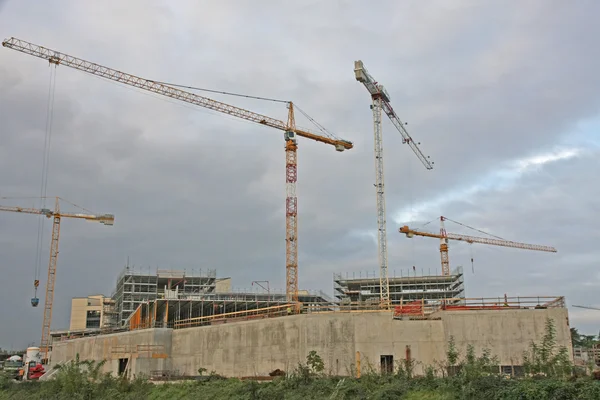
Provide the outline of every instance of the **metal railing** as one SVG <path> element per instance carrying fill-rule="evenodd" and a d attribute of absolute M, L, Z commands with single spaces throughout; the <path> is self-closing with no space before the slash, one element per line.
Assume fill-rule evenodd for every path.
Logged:
<path fill-rule="evenodd" d="M 392 302 L 391 309 L 383 309 L 378 302 L 371 300 L 360 302 L 280 304 L 267 307 L 169 321 L 165 324 L 162 320 L 144 324 L 143 320 L 135 329 L 142 329 L 163 327 L 178 329 L 221 324 L 267 318 L 274 318 L 300 314 L 351 313 L 381 312 L 391 314 L 396 318 L 409 319 L 431 319 L 440 317 L 432 314 L 439 312 L 484 311 L 565 308 L 565 298 L 561 296 L 538 296 L 534 297 L 506 297 L 484 298 L 449 298 L 432 301 L 417 300 L 413 301 L 398 301 Z M 127 328 L 120 328 L 87 333 L 90 335 L 110 333 L 120 331 L 131 330 Z M 72 339 L 74 335 L 67 335 L 54 340 L 65 340 Z"/>
<path fill-rule="evenodd" d="M 177 320 L 167 324 L 167 326 L 177 329 L 210 325 L 216 325 L 226 323 L 245 321 L 266 318 L 280 317 L 292 314 L 298 310 L 297 305 L 293 304 L 286 304 L 262 308 L 212 315 Z"/>
<path fill-rule="evenodd" d="M 366 312 L 383 312 L 388 313 L 393 312 L 393 316 L 411 316 L 415 319 L 423 319 L 438 311 L 458 311 L 524 309 L 565 308 L 564 297 L 556 297 L 540 296 L 538 297 L 508 297 L 486 298 L 450 298 L 428 303 L 424 301 L 398 302 L 392 304 L 392 310 L 381 308 L 380 304 L 373 301 L 335 304 L 329 303 L 316 303 L 296 305 L 292 304 L 279 305 L 270 307 L 183 319 L 168 323 L 166 327 L 172 327 L 176 329 L 244 321 L 255 319 L 281 317 L 293 314 L 351 313 Z"/>

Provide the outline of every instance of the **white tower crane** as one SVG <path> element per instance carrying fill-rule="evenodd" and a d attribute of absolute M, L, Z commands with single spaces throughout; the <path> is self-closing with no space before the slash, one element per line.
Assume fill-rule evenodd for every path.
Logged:
<path fill-rule="evenodd" d="M 408 144 L 427 169 L 432 169 L 434 163 L 429 161 L 423 154 L 409 134 L 391 106 L 389 94 L 382 85 L 378 83 L 367 71 L 361 60 L 354 62 L 355 79 L 365 85 L 372 98 L 371 108 L 373 115 L 376 182 L 375 184 L 377 201 L 378 241 L 378 251 L 380 270 L 380 298 L 381 306 L 386 309 L 390 307 L 389 288 L 387 244 L 386 223 L 386 214 L 384 188 L 384 169 L 381 119 L 382 108 L 393 124 L 403 137 L 403 143 Z"/>

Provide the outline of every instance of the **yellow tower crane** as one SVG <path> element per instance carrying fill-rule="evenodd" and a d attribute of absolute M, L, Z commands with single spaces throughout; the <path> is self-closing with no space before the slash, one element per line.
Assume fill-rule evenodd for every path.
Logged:
<path fill-rule="evenodd" d="M 46 292 L 40 349 L 44 360 L 48 359 L 49 344 L 55 284 L 60 232 L 60 224 L 62 218 L 67 218 L 82 219 L 99 223 L 110 226 L 114 225 L 114 215 L 110 214 L 92 215 L 77 213 L 62 213 L 60 210 L 59 197 L 55 197 L 55 210 L 17 207 L 13 206 L 0 206 L 0 211 L 15 212 L 20 213 L 42 215 L 53 219 L 53 225 L 50 250 L 50 255 L 48 267 L 48 276 L 46 284 Z M 32 304 L 35 308 L 40 301 L 36 298 L 32 298 Z M 39 285 L 37 278 L 34 283 L 35 287 Z"/>
<path fill-rule="evenodd" d="M 298 202 L 296 195 L 297 167 L 297 136 L 302 137 L 333 146 L 339 152 L 353 148 L 353 143 L 337 138 L 330 134 L 325 136 L 296 128 L 294 113 L 294 105 L 288 101 L 288 117 L 286 122 L 179 89 L 171 85 L 142 78 L 36 45 L 13 37 L 2 42 L 2 46 L 46 60 L 55 65 L 63 65 L 97 76 L 181 101 L 280 130 L 284 132 L 286 160 L 286 292 L 288 301 L 298 301 L 298 222 L 297 218 Z"/>
<path fill-rule="evenodd" d="M 404 234 L 410 238 L 417 236 L 428 237 L 440 239 L 440 251 L 441 257 L 442 275 L 446 276 L 450 275 L 450 269 L 448 253 L 448 240 L 452 240 L 463 241 L 471 244 L 476 243 L 515 248 L 549 252 L 558 252 L 554 247 L 509 241 L 501 239 L 486 238 L 450 233 L 446 233 L 444 222 L 447 218 L 440 216 L 440 232 L 439 234 L 414 230 L 406 226 L 400 227 L 399 232 Z"/>

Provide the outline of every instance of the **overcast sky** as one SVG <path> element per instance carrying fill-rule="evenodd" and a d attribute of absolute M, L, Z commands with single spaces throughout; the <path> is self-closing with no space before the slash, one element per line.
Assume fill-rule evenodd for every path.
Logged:
<path fill-rule="evenodd" d="M 440 270 L 438 243 L 435 239 L 404 237 L 396 231 L 403 223 L 417 227 L 442 215 L 510 240 L 556 246 L 558 254 L 450 242 L 450 267 L 464 266 L 467 297 L 524 296 L 566 296 L 568 304 L 599 306 L 600 187 L 594 178 L 600 170 L 600 50 L 598 46 L 600 3 L 593 1 L 495 1 L 378 1 L 368 5 L 352 1 L 161 1 L 157 0 L 57 1 L 0 1 L 0 37 L 14 37 L 150 79 L 293 101 L 317 121 L 356 147 L 340 154 L 331 147 L 301 139 L 298 152 L 299 242 L 300 287 L 332 292 L 332 273 L 377 273 L 377 260 L 372 119 L 369 94 L 353 76 L 353 60 L 362 59 L 370 73 L 389 90 L 393 107 L 436 167 L 430 172 L 423 167 L 388 120 L 383 120 L 390 274 L 405 272 L 413 267 L 426 272 Z M 219 277 L 232 276 L 234 288 L 250 288 L 253 280 L 269 280 L 271 288 L 285 288 L 285 166 L 283 132 L 145 93 L 64 67 L 57 67 L 47 194 L 62 197 L 96 213 L 114 213 L 115 227 L 63 219 L 52 329 L 68 328 L 71 297 L 99 293 L 110 295 L 128 258 L 135 267 L 174 269 L 216 269 Z M 1 47 L 0 52 L 0 197 L 33 197 L 40 193 L 51 67 L 44 61 Z M 0 296 L 0 346 L 9 349 L 39 342 L 43 307 L 30 307 L 35 275 L 38 216 L 0 214 L 0 270 L 4 279 Z M 284 120 L 287 114 L 284 104 L 210 95 L 214 98 Z M 598 333 L 600 312 L 571 308 L 570 323 L 586 333 Z M 39 296 L 43 303 L 51 223 L 45 222 Z M 40 206 L 35 199 L 2 199 L 2 205 Z M 478 234 L 448 222 L 448 232 Z M 298 116 L 298 125 L 310 127 L 310 122 Z M 62 211 L 80 211 L 64 202 Z M 438 230 L 436 221 L 425 228 Z"/>

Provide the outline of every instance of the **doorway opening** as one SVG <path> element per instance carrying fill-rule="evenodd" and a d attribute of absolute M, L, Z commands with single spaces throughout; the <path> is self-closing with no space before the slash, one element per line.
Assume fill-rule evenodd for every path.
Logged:
<path fill-rule="evenodd" d="M 127 367 L 128 361 L 130 359 L 126 358 L 120 358 L 119 361 L 118 371 L 118 375 L 121 376 L 124 374 Z"/>

